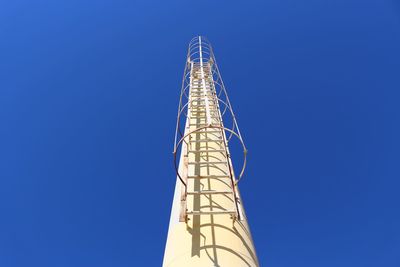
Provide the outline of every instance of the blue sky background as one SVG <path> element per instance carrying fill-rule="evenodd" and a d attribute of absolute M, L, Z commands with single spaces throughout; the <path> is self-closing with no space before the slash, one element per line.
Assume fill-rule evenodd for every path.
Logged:
<path fill-rule="evenodd" d="M 43 1 L 12 0 L 0 2 L 0 267 L 27 266 L 53 267 L 64 266 L 161 266 L 175 179 L 171 153 L 179 92 L 188 42 L 194 35 L 203 34 L 211 40 L 249 151 L 249 163 L 246 175 L 240 186 L 262 266 L 279 267 L 355 267 L 400 267 L 400 166 L 400 74 L 400 3 L 394 0 L 343 0 L 193 1 Z"/>

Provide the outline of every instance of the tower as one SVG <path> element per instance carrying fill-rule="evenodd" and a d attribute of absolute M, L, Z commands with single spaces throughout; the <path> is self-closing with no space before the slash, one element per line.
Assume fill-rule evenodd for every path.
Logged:
<path fill-rule="evenodd" d="M 163 263 L 163 267 L 230 267 L 259 266 L 241 198 L 239 193 L 238 184 L 242 177 L 246 166 L 247 151 L 244 143 L 230 102 L 215 59 L 211 45 L 204 37 L 194 37 L 190 42 L 180 95 L 174 146 L 174 160 L 177 177 L 169 228 Z M 229 146 L 233 141 L 237 142 L 243 151 L 242 166 L 235 173 L 236 158 L 231 155 Z"/>

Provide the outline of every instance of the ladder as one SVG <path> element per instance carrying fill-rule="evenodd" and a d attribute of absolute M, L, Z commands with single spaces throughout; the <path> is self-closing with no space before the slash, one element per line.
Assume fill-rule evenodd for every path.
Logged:
<path fill-rule="evenodd" d="M 221 91 L 217 94 L 216 85 L 222 84 L 222 80 L 217 82 L 214 79 L 214 74 L 219 73 L 214 63 L 215 59 L 209 57 L 203 59 L 203 53 L 210 53 L 203 50 L 205 46 L 199 36 L 197 49 L 199 55 L 198 59 L 189 60 L 185 71 L 180 103 L 178 113 L 177 129 L 175 139 L 174 155 L 177 174 L 184 186 L 181 187 L 181 203 L 179 220 L 187 222 L 190 216 L 198 216 L 229 215 L 233 221 L 241 219 L 242 215 L 239 195 L 237 188 L 237 183 L 244 171 L 247 152 L 236 124 L 233 129 L 226 128 L 223 123 L 223 115 L 225 111 L 221 114 L 220 106 L 222 102 L 230 111 L 235 124 L 236 122 L 227 95 L 225 102 L 220 99 Z M 237 136 L 242 144 L 245 153 L 243 167 L 238 179 L 236 180 L 228 146 L 231 135 Z M 183 136 L 179 128 L 180 116 L 186 107 L 186 113 L 185 130 Z M 182 152 L 181 162 L 178 168 L 176 155 L 179 146 Z M 183 96 L 187 97 L 188 104 L 183 105 L 182 101 Z M 177 141 L 178 132 L 181 133 L 181 138 Z M 226 136 L 227 131 L 230 135 L 228 140 Z M 190 89 L 189 93 L 185 92 L 186 88 Z"/>
<path fill-rule="evenodd" d="M 188 221 L 188 216 L 217 215 L 229 215 L 234 221 L 239 217 L 238 198 L 235 189 L 235 184 L 228 150 L 228 146 L 223 128 L 222 120 L 218 105 L 216 93 L 213 89 L 213 83 L 210 64 L 201 62 L 198 64 L 193 63 L 191 66 L 191 80 L 189 96 L 188 119 L 187 131 L 192 131 L 204 127 L 203 131 L 189 135 L 186 151 L 184 168 L 187 168 L 185 177 L 187 184 L 186 192 L 182 193 L 184 203 L 181 208 L 181 213 L 180 217 L 181 221 Z M 199 208 L 195 208 L 193 204 L 190 207 L 186 205 L 188 198 L 193 198 L 192 204 L 196 199 L 217 197 L 219 194 L 232 200 L 217 208 L 211 206 L 206 210 Z M 196 189 L 194 185 L 206 180 L 213 180 L 207 189 Z M 219 182 L 224 182 L 224 186 L 218 186 Z M 212 171 L 214 167 L 219 171 Z M 220 128 L 211 128 L 215 126 Z"/>

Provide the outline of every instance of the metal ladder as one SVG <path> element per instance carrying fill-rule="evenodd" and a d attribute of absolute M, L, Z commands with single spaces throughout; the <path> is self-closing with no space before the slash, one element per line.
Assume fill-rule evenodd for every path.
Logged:
<path fill-rule="evenodd" d="M 234 122 L 236 123 L 231 106 L 227 97 L 225 102 L 220 99 L 216 89 L 216 84 L 223 84 L 222 81 L 214 81 L 214 73 L 219 73 L 215 66 L 215 60 L 212 55 L 211 49 L 203 45 L 200 36 L 195 47 L 199 55 L 197 59 L 190 58 L 193 53 L 189 47 L 188 63 L 185 71 L 181 94 L 181 99 L 178 112 L 178 117 L 174 151 L 175 167 L 179 178 L 183 184 L 181 194 L 180 221 L 188 221 L 188 216 L 217 215 L 229 215 L 234 221 L 242 218 L 239 195 L 237 189 L 237 183 L 243 173 L 246 161 L 246 150 L 238 128 L 228 129 L 223 124 L 223 115 L 220 109 L 220 103 L 225 104 L 232 114 Z M 237 136 L 244 147 L 244 164 L 238 180 L 236 179 L 229 151 L 226 133 Z M 209 210 L 205 210 L 200 207 L 194 207 L 195 200 L 204 197 L 210 200 L 219 196 L 223 196 L 230 200 L 223 201 L 224 205 L 214 206 L 210 205 Z M 186 117 L 184 135 L 179 129 L 180 117 L 186 108 Z M 176 156 L 179 147 L 181 150 L 183 161 L 178 168 Z M 204 185 L 202 181 L 208 181 L 208 189 L 196 188 Z M 187 103 L 183 106 L 182 101 L 183 96 L 187 96 Z M 181 133 L 181 139 L 177 139 L 178 133 Z M 207 53 L 210 57 L 202 58 Z M 184 90 L 189 89 L 189 94 Z"/>
<path fill-rule="evenodd" d="M 188 188 L 184 197 L 185 201 L 189 197 L 210 197 L 216 195 L 224 195 L 229 196 L 232 200 L 231 207 L 223 207 L 223 209 L 215 210 L 210 209 L 206 211 L 199 209 L 187 208 L 181 211 L 182 220 L 188 221 L 187 215 L 221 215 L 228 214 L 235 220 L 238 216 L 238 206 L 233 177 L 230 172 L 230 165 L 228 147 L 225 135 L 222 129 L 216 130 L 212 128 L 207 128 L 214 126 L 223 127 L 222 120 L 219 110 L 216 94 L 212 87 L 211 70 L 208 63 L 199 62 L 201 64 L 192 64 L 192 72 L 191 76 L 192 82 L 190 87 L 189 98 L 190 103 L 188 117 L 189 122 L 187 130 L 198 129 L 205 126 L 204 131 L 198 132 L 189 136 L 187 151 L 187 164 L 183 167 L 188 168 L 186 179 L 218 179 L 220 182 L 223 178 L 228 181 L 230 186 L 224 190 L 206 189 L 195 190 L 192 186 Z M 200 175 L 190 174 L 195 170 L 189 170 L 190 166 L 201 168 L 223 168 L 225 174 L 217 175 Z M 190 157 L 189 154 L 193 154 L 201 158 L 200 154 L 208 160 L 195 160 L 195 157 Z M 211 161 L 210 157 L 215 159 Z"/>

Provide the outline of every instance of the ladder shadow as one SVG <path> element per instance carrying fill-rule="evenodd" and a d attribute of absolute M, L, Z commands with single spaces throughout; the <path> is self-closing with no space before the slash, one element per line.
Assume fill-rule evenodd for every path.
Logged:
<path fill-rule="evenodd" d="M 214 266 L 220 266 L 218 260 L 218 254 L 223 251 L 232 255 L 232 257 L 238 258 L 243 264 L 243 266 L 258 266 L 256 257 L 248 243 L 251 238 L 245 226 L 244 227 L 240 221 L 233 222 L 231 226 L 222 225 L 215 222 L 214 216 L 228 216 L 226 215 L 191 215 L 192 222 L 191 227 L 187 223 L 187 230 L 192 236 L 191 257 L 200 257 L 201 252 L 204 251 L 209 259 L 213 262 Z M 232 235 L 232 234 L 241 242 L 248 252 L 249 257 L 245 255 L 240 254 L 231 248 L 217 243 L 215 235 L 221 231 L 225 231 Z M 193 199 L 193 210 L 200 210 L 208 207 L 210 211 L 221 210 L 226 212 L 229 208 L 221 206 L 218 202 L 214 201 L 212 195 L 195 195 Z M 193 170 L 195 175 L 201 176 L 201 174 L 206 175 L 215 174 L 216 172 L 227 176 L 229 171 L 227 169 L 216 164 L 209 164 L 211 165 L 204 166 L 196 165 Z M 203 189 L 208 183 L 208 187 L 211 191 L 211 178 L 200 181 L 200 179 L 195 179 L 193 185 L 194 190 L 199 191 Z M 208 153 L 204 154 L 199 153 L 195 153 L 195 161 L 206 160 L 206 161 L 215 160 L 221 160 L 221 158 Z M 228 198 L 232 205 L 235 205 L 235 200 L 227 194 L 221 194 L 217 196 L 222 196 Z M 198 143 L 196 146 L 197 150 L 206 148 L 210 149 L 206 143 L 205 147 Z M 208 220 L 202 224 L 201 217 L 204 216 L 210 216 Z M 222 180 L 217 180 L 228 187 L 231 187 L 231 185 Z M 208 199 L 208 203 L 201 203 L 201 197 Z M 241 225 L 242 231 L 238 231 L 236 227 L 237 224 Z M 204 231 L 210 232 L 210 235 L 205 236 Z M 221 149 L 217 147 L 212 148 L 213 149 Z M 199 139 L 199 134 L 195 136 Z"/>
<path fill-rule="evenodd" d="M 254 266 L 258 266 L 258 261 L 255 254 L 250 247 L 241 233 L 237 229 L 235 225 L 232 226 L 232 229 L 224 225 L 218 224 L 212 222 L 208 223 L 202 224 L 196 227 L 200 229 L 205 227 L 217 228 L 227 231 L 235 235 L 241 242 L 246 249 L 251 258 L 242 255 L 230 248 L 225 246 L 216 244 L 215 240 L 212 241 L 212 243 L 207 245 L 207 237 L 200 231 L 198 235 L 198 240 L 201 244 L 200 237 L 204 238 L 203 239 L 203 244 L 198 246 L 192 246 L 192 256 L 200 256 L 200 251 L 204 250 L 209 259 L 213 262 L 214 266 L 219 266 L 218 261 L 217 253 L 222 250 L 231 254 L 235 257 L 239 258 L 243 262 L 244 266 L 248 266 L 250 267 Z M 248 232 L 241 222 L 234 222 L 240 225 L 243 229 L 245 234 L 249 240 L 252 240 Z M 195 229 L 188 227 L 188 232 L 193 235 L 197 233 L 195 233 Z M 209 251 L 210 249 L 213 251 L 212 256 Z M 194 254 L 193 252 L 194 248 L 196 250 Z M 213 217 L 215 215 L 209 215 Z"/>

